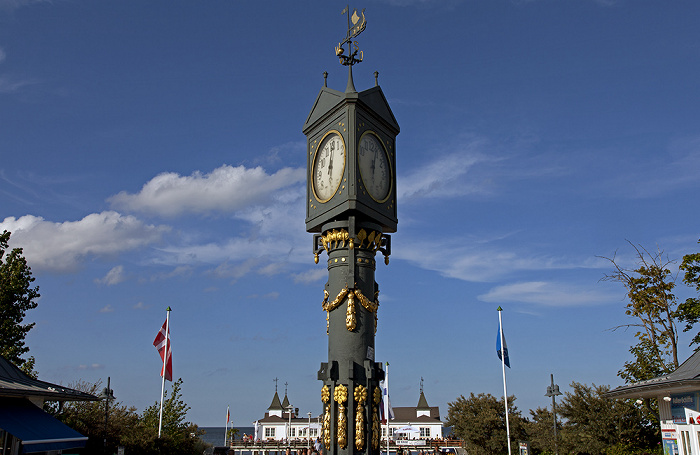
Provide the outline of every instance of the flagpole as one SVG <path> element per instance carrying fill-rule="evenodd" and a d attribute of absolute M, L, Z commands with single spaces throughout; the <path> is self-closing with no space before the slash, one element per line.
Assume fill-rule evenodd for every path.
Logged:
<path fill-rule="evenodd" d="M 508 454 L 511 455 L 511 440 L 509 424 L 508 401 L 507 388 L 506 384 L 505 361 L 506 354 L 505 351 L 505 342 L 503 334 L 502 321 L 502 308 L 499 306 L 497 310 L 499 318 L 499 335 L 500 339 L 502 371 L 504 392 L 505 413 L 508 445 Z"/>
<path fill-rule="evenodd" d="M 390 442 L 389 427 L 389 407 L 388 376 L 389 364 L 390 363 L 386 362 L 386 367 L 385 378 L 384 380 L 385 384 L 386 396 L 383 403 L 384 410 L 384 414 L 386 421 L 386 441 L 387 455 L 389 455 Z"/>
<path fill-rule="evenodd" d="M 163 406 L 163 401 L 165 380 L 166 366 L 168 356 L 169 334 L 169 316 L 171 309 L 170 307 L 167 307 L 166 312 L 166 320 L 165 343 L 163 359 L 162 381 L 160 401 L 159 422 L 158 437 L 161 437 L 162 424 Z"/>
<path fill-rule="evenodd" d="M 227 406 L 227 416 L 225 428 L 224 439 L 224 446 L 228 445 L 227 444 L 227 437 L 228 425 L 230 416 L 230 412 L 228 404 Z"/>

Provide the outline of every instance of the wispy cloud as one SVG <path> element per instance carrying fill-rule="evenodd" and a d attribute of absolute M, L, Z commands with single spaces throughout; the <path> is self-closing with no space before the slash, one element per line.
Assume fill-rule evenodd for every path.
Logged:
<path fill-rule="evenodd" d="M 474 139 L 462 145 L 460 151 L 435 157 L 432 153 L 433 158 L 428 164 L 416 168 L 407 174 L 399 176 L 397 184 L 399 202 L 417 198 L 451 197 L 485 193 L 490 192 L 491 182 L 471 173 L 475 167 L 484 163 L 498 161 L 494 157 L 486 155 L 483 150 L 486 146 L 486 141 Z"/>
<path fill-rule="evenodd" d="M 513 283 L 495 287 L 485 294 L 478 296 L 479 300 L 492 303 L 524 303 L 552 307 L 566 307 L 596 305 L 604 304 L 620 299 L 618 294 L 612 295 L 603 291 L 570 283 L 562 283 L 539 281 Z"/>
<path fill-rule="evenodd" d="M 80 371 L 93 370 L 99 370 L 104 369 L 104 365 L 97 363 L 93 363 L 89 365 L 84 364 L 78 365 L 75 369 Z"/>
<path fill-rule="evenodd" d="M 153 213 L 165 216 L 175 216 L 188 213 L 209 214 L 214 212 L 231 213 L 258 204 L 267 204 L 276 191 L 304 182 L 306 171 L 299 168 L 284 168 L 273 174 L 267 174 L 263 168 L 259 167 L 248 169 L 243 166 L 233 167 L 229 165 L 224 165 L 206 174 L 196 172 L 189 176 L 182 176 L 176 173 L 163 173 L 153 178 L 143 186 L 140 192 L 132 194 L 123 191 L 107 199 L 113 207 L 133 211 Z"/>
<path fill-rule="evenodd" d="M 123 266 L 119 265 L 112 268 L 103 278 L 93 280 L 98 284 L 104 284 L 109 286 L 117 284 L 123 282 L 126 278 Z"/>
<path fill-rule="evenodd" d="M 133 309 L 138 310 L 145 310 L 150 308 L 152 306 L 144 304 L 142 301 L 140 301 L 135 305 L 134 304 Z"/>
<path fill-rule="evenodd" d="M 113 309 L 112 305 L 108 304 L 99 310 L 100 313 L 109 313 L 114 312 L 114 307 Z"/>
<path fill-rule="evenodd" d="M 79 221 L 51 222 L 41 217 L 26 215 L 19 218 L 11 217 L 5 218 L 0 224 L 0 231 L 7 230 L 12 233 L 10 241 L 12 247 L 22 247 L 33 268 L 44 269 L 60 272 L 68 272 L 75 271 L 87 257 L 107 257 L 159 242 L 164 234 L 171 229 L 166 226 L 157 226 L 145 223 L 133 216 L 125 216 L 113 211 L 107 211 L 88 215 Z"/>
<path fill-rule="evenodd" d="M 579 268 L 597 268 L 604 264 L 602 260 L 593 260 L 589 258 L 584 258 L 579 260 L 538 253 L 531 253 L 521 248 L 501 247 L 474 239 L 467 241 L 463 238 L 447 238 L 428 243 L 403 239 L 412 248 L 398 248 L 391 255 L 397 259 L 406 260 L 421 268 L 434 271 L 443 276 L 470 282 L 487 282 L 499 280 L 512 274 L 525 271 L 558 270 L 567 270 Z M 445 261 L 445 251 L 449 251 L 450 261 Z"/>

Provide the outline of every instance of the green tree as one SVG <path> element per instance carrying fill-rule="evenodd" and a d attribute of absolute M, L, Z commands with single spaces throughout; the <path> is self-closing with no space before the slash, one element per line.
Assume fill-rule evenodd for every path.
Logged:
<path fill-rule="evenodd" d="M 477 394 L 471 393 L 468 399 L 461 395 L 455 402 L 448 403 L 447 425 L 453 427 L 453 432 L 467 444 L 467 452 L 474 455 L 483 455 L 508 453 L 504 398 L 498 399 L 489 394 Z M 525 438 L 525 421 L 514 404 L 515 396 L 508 396 L 509 421 L 511 436 L 511 450 L 517 453 L 517 441 Z"/>
<path fill-rule="evenodd" d="M 526 423 L 527 438 L 530 442 L 533 453 L 540 453 L 555 454 L 554 426 L 553 413 L 548 409 L 539 407 L 534 410 L 530 410 L 530 418 Z M 569 452 L 563 448 L 561 434 L 562 426 L 559 417 L 557 423 L 557 442 L 556 447 L 562 453 Z"/>
<path fill-rule="evenodd" d="M 21 357 L 29 351 L 24 341 L 27 334 L 34 327 L 35 323 L 22 324 L 27 311 L 36 308 L 37 304 L 36 300 L 40 297 L 39 288 L 31 286 L 35 279 L 32 275 L 31 270 L 24 257 L 22 248 L 15 248 L 8 252 L 8 244 L 11 233 L 5 230 L 0 236 L 0 354 L 28 374 L 35 377 L 33 356 L 26 359 Z"/>
<path fill-rule="evenodd" d="M 636 268 L 630 269 L 623 267 L 614 256 L 606 259 L 613 265 L 613 272 L 604 276 L 602 280 L 621 282 L 627 291 L 626 314 L 634 318 L 635 322 L 614 327 L 613 330 L 633 327 L 637 329 L 635 336 L 639 342 L 629 350 L 633 355 L 633 361 L 627 363 L 617 374 L 627 383 L 648 379 L 672 371 L 678 367 L 678 341 L 677 318 L 678 303 L 673 291 L 675 287 L 676 276 L 671 273 L 670 266 L 675 262 L 667 258 L 661 249 L 654 253 L 628 242 L 636 251 Z"/>
<path fill-rule="evenodd" d="M 684 272 L 683 282 L 688 285 L 695 288 L 698 293 L 699 297 L 693 297 L 689 298 L 678 307 L 678 316 L 679 320 L 685 323 L 684 332 L 690 331 L 693 327 L 700 319 L 700 253 L 692 253 L 684 256 L 679 269 Z M 693 338 L 690 344 L 692 346 L 693 344 L 700 345 L 700 331 Z"/>
<path fill-rule="evenodd" d="M 104 401 L 75 401 L 66 402 L 60 410 L 53 409 L 57 412 L 56 417 L 64 423 L 89 438 L 86 447 L 83 451 L 84 454 L 103 454 L 104 439 L 106 439 L 106 454 L 116 453 L 122 439 L 137 430 L 139 423 L 139 418 L 135 408 L 126 406 L 119 402 L 110 402 L 106 410 Z M 82 381 L 75 382 L 68 387 L 98 396 L 101 387 L 101 380 L 93 384 Z M 107 418 L 105 422 L 105 411 L 107 411 Z"/>
<path fill-rule="evenodd" d="M 127 455 L 201 455 L 208 445 L 196 437 L 204 433 L 197 426 L 185 421 L 186 413 L 189 408 L 182 400 L 180 390 L 182 379 L 174 383 L 170 396 L 164 400 L 163 419 L 163 434 L 158 438 L 158 423 L 159 403 L 149 406 L 141 416 L 137 413 L 135 408 L 126 406 L 119 402 L 110 403 L 108 409 L 107 427 L 105 432 L 105 401 L 87 402 L 68 402 L 60 411 L 54 406 L 57 418 L 89 438 L 86 448 L 82 450 L 83 455 L 103 455 L 103 441 L 106 437 L 106 454 L 115 454 L 119 446 L 124 446 Z M 69 387 L 96 395 L 100 389 L 101 383 L 92 384 L 80 382 Z"/>
<path fill-rule="evenodd" d="M 586 385 L 574 382 L 571 385 L 573 392 L 566 392 L 560 404 L 557 405 L 557 412 L 564 420 L 561 431 L 563 451 L 572 454 L 632 454 L 653 451 L 657 446 L 660 439 L 659 427 L 647 417 L 643 411 L 632 400 L 609 399 L 603 396 L 609 390 L 609 386 Z"/>

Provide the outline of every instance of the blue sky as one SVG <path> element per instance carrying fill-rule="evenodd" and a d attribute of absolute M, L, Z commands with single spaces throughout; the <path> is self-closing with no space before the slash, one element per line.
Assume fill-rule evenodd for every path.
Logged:
<path fill-rule="evenodd" d="M 243 427 L 262 417 L 273 396 L 276 378 L 303 415 L 321 411 L 317 370 L 328 354 L 322 291 L 327 271 L 313 262 L 311 235 L 304 231 L 305 139 L 300 130 L 328 71 L 328 86 L 343 91 L 348 77 L 332 51 L 345 34 L 344 2 L 314 1 L 295 2 L 238 0 L 173 1 L 0 0 L 0 228 L 12 231 L 11 246 L 23 247 L 43 296 L 27 318 L 37 323 L 27 340 L 41 378 L 55 382 L 111 380 L 117 399 L 140 410 L 159 399 L 159 358 L 151 343 L 171 306 L 174 376 L 183 378 L 184 400 L 192 407 L 188 418 L 203 426 L 223 425 L 228 404 L 235 424 Z M 390 362 L 392 404 L 416 406 L 422 376 L 428 403 L 447 415 L 447 403 L 472 392 L 502 396 L 501 369 L 494 349 L 500 305 L 511 359 L 507 388 L 523 411 L 550 404 L 544 396 L 551 372 L 564 393 L 572 381 L 620 386 L 616 373 L 628 358 L 634 332 L 608 329 L 627 322 L 623 287 L 600 280 L 611 266 L 597 256 L 616 256 L 630 267 L 635 256 L 627 240 L 653 250 L 660 246 L 672 259 L 697 250 L 700 153 L 700 4 L 694 1 L 580 0 L 370 0 L 350 7 L 366 8 L 367 30 L 358 38 L 365 60 L 354 69 L 357 90 L 374 86 L 374 71 L 402 129 L 397 141 L 398 232 L 393 235 L 391 265 L 378 265 L 376 277 L 381 289 L 376 359 Z M 692 353 L 683 334 L 681 359 Z M 678 296 L 691 295 L 681 284 Z"/>

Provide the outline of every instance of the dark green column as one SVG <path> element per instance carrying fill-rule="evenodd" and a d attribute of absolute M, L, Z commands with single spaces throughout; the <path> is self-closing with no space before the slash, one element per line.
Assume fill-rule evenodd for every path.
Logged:
<path fill-rule="evenodd" d="M 328 223 L 323 226 L 321 235 L 315 237 L 317 253 L 323 250 L 327 251 L 329 277 L 325 289 L 323 306 L 327 313 L 328 326 L 328 362 L 322 362 L 318 377 L 324 384 L 322 392 L 324 423 L 322 427 L 322 438 L 330 455 L 366 454 L 378 454 L 381 434 L 378 411 L 378 385 L 384 374 L 380 363 L 375 362 L 374 356 L 378 303 L 378 287 L 375 281 L 376 257 L 377 251 L 387 252 L 381 245 L 387 242 L 380 226 L 374 223 L 358 221 L 351 215 L 348 220 Z"/>

